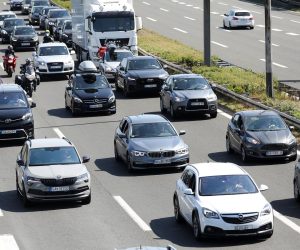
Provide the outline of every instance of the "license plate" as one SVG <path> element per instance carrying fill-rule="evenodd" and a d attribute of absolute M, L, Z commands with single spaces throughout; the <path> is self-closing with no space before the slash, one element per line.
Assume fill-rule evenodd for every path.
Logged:
<path fill-rule="evenodd" d="M 153 82 L 155 80 L 153 79 L 148 79 L 145 81 L 149 82 Z"/>
<path fill-rule="evenodd" d="M 16 132 L 16 130 L 3 130 L 2 129 L 1 134 L 15 134 Z"/>
<path fill-rule="evenodd" d="M 51 66 L 51 69 L 61 69 L 61 66 Z"/>
<path fill-rule="evenodd" d="M 155 159 L 154 164 L 167 164 L 171 163 L 171 159 L 158 159 L 160 160 L 156 160 Z"/>
<path fill-rule="evenodd" d="M 268 156 L 274 156 L 279 155 L 283 155 L 283 151 L 267 151 L 266 154 Z"/>
<path fill-rule="evenodd" d="M 29 43 L 21 43 L 21 46 L 29 46 L 31 44 Z"/>
<path fill-rule="evenodd" d="M 91 105 L 88 107 L 93 108 L 100 108 L 104 106 L 101 104 L 93 104 L 95 105 Z"/>
<path fill-rule="evenodd" d="M 194 106 L 203 106 L 204 104 L 204 102 L 192 102 L 191 105 Z"/>
<path fill-rule="evenodd" d="M 244 230 L 252 229 L 254 227 L 251 225 L 241 225 L 239 226 L 235 226 L 234 229 L 237 230 L 241 231 Z"/>
<path fill-rule="evenodd" d="M 148 84 L 143 86 L 146 88 L 154 88 L 158 86 L 155 84 Z"/>
<path fill-rule="evenodd" d="M 50 187 L 50 191 L 52 192 L 59 191 L 69 191 L 70 190 L 69 186 L 64 186 L 60 187 Z"/>

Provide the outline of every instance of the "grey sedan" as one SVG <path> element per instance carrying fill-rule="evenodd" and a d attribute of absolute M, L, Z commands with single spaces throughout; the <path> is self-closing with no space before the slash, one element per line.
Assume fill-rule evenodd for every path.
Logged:
<path fill-rule="evenodd" d="M 114 140 L 114 146 L 115 158 L 117 161 L 122 159 L 126 163 L 129 173 L 134 169 L 160 168 L 167 167 L 174 167 L 182 170 L 189 162 L 189 151 L 188 147 L 180 137 L 179 135 L 185 134 L 185 131 L 180 131 L 178 134 L 172 123 L 162 116 L 149 114 L 141 114 L 143 115 L 131 116 L 123 118 L 116 130 Z"/>
<path fill-rule="evenodd" d="M 200 113 L 209 114 L 214 119 L 217 115 L 217 97 L 211 87 L 209 83 L 205 78 L 200 75 L 194 74 L 180 74 L 169 76 L 162 87 L 160 94 L 160 103 L 161 113 L 169 111 L 173 119 L 179 115 L 179 114 L 196 112 Z"/>

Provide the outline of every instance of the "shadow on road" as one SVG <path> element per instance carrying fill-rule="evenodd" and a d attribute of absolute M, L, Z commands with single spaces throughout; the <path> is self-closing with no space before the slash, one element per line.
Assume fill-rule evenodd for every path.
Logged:
<path fill-rule="evenodd" d="M 23 145 L 25 140 L 12 140 L 8 141 L 1 141 L 0 144 L 0 148 L 16 147 L 18 147 Z"/>
<path fill-rule="evenodd" d="M 300 203 L 298 203 L 295 199 L 291 198 L 290 199 L 276 200 L 272 201 L 271 204 L 274 209 L 283 215 L 295 218 L 300 219 L 300 212 L 299 214 L 300 207 Z M 291 184 L 291 188 L 292 190 L 292 186 Z"/>
<path fill-rule="evenodd" d="M 70 118 L 91 117 L 104 116 L 108 116 L 113 115 L 107 112 L 97 112 L 85 113 L 77 115 L 75 117 L 72 115 L 70 110 L 66 110 L 65 108 L 59 108 L 55 109 L 49 109 L 47 112 L 49 116 L 53 116 L 61 118 Z"/>

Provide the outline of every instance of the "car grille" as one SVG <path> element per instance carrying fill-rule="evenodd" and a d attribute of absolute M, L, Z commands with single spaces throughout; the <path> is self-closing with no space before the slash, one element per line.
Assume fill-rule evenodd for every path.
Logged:
<path fill-rule="evenodd" d="M 256 212 L 257 213 L 249 213 L 231 214 L 222 214 L 221 216 L 224 221 L 231 224 L 244 224 L 256 221 L 258 219 L 258 215 L 260 215 Z"/>
<path fill-rule="evenodd" d="M 64 191 L 53 191 L 55 192 L 48 191 L 44 191 L 37 189 L 30 189 L 29 188 L 28 193 L 36 195 L 43 195 L 54 196 L 58 195 L 62 198 L 64 197 L 61 195 L 74 195 L 79 194 L 85 191 L 89 190 L 89 188 L 88 186 L 84 186 L 74 190 Z M 44 199 L 47 197 L 43 197 Z M 68 197 L 66 196 L 65 196 L 66 198 Z"/>
<path fill-rule="evenodd" d="M 189 110 L 207 110 L 208 108 L 207 100 L 203 98 L 199 99 L 191 99 L 188 101 L 186 109 Z M 203 105 L 200 105 L 196 103 L 203 103 Z"/>
<path fill-rule="evenodd" d="M 41 181 L 44 185 L 53 187 L 58 186 L 67 186 L 72 185 L 76 182 L 77 178 L 78 177 L 74 177 L 70 178 L 56 179 L 41 179 Z"/>
<path fill-rule="evenodd" d="M 105 46 L 105 44 L 108 44 L 110 42 L 114 42 L 120 46 L 120 47 L 125 46 L 127 46 L 129 42 L 129 38 L 122 38 L 118 39 L 100 39 L 101 46 Z"/>
<path fill-rule="evenodd" d="M 13 123 L 19 121 L 23 120 L 22 119 L 22 116 L 21 118 L 17 118 L 13 119 L 8 118 L 6 119 L 0 120 L 0 123 L 8 124 Z"/>
<path fill-rule="evenodd" d="M 82 101 L 86 104 L 103 104 L 108 102 L 108 99 L 106 98 L 97 98 L 95 99 L 86 99 Z"/>
<path fill-rule="evenodd" d="M 267 144 L 262 146 L 262 150 L 288 150 L 289 146 L 288 144 Z"/>
<path fill-rule="evenodd" d="M 52 63 L 47 63 L 48 68 L 49 72 L 57 72 L 62 71 L 63 67 L 63 63 L 61 62 L 54 62 Z"/>
<path fill-rule="evenodd" d="M 167 157 L 171 157 L 175 156 L 175 151 L 159 151 L 157 152 L 149 152 L 148 155 L 149 157 L 156 158 Z"/>
<path fill-rule="evenodd" d="M 138 82 L 136 83 L 142 85 L 157 84 L 158 86 L 158 87 L 163 84 L 163 80 L 158 78 L 143 78 L 135 80 Z"/>

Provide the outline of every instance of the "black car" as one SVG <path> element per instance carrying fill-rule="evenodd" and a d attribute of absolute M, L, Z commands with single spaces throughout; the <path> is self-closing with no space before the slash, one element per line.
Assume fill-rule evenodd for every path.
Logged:
<path fill-rule="evenodd" d="M 3 27 L 1 29 L 1 35 L 2 43 L 5 43 L 10 41 L 10 37 L 13 30 L 15 26 L 22 26 L 26 25 L 24 19 L 20 18 L 8 18 L 3 21 Z"/>
<path fill-rule="evenodd" d="M 122 88 L 125 96 L 127 96 L 134 92 L 159 92 L 165 80 L 169 75 L 164 68 L 157 59 L 151 56 L 137 56 L 135 57 L 129 57 L 122 60 L 120 64 L 117 68 L 116 77 L 116 90 L 118 91 Z"/>
<path fill-rule="evenodd" d="M 53 35 L 53 27 L 55 22 L 57 18 L 67 18 L 71 19 L 71 17 L 69 13 L 66 9 L 50 9 L 45 20 L 45 29 L 50 31 L 50 34 Z"/>
<path fill-rule="evenodd" d="M 294 197 L 297 202 L 300 202 L 300 159 L 295 166 L 294 173 L 293 183 Z"/>
<path fill-rule="evenodd" d="M 32 101 L 31 106 L 28 101 L 25 93 L 23 89 L 19 85 L 13 84 L 0 84 L 0 140 L 19 139 L 23 139 L 34 138 L 34 122 L 32 113 L 30 108 L 37 106 Z"/>
<path fill-rule="evenodd" d="M 34 25 L 34 24 L 38 25 L 39 23 L 39 14 L 42 10 L 45 7 L 41 6 L 34 6 L 34 8 L 33 6 L 29 15 L 29 24 Z"/>
<path fill-rule="evenodd" d="M 21 10 L 22 8 L 22 6 L 23 0 L 10 0 L 10 9 L 11 11 L 16 10 Z"/>
<path fill-rule="evenodd" d="M 70 20 L 66 20 L 68 21 L 65 21 L 62 27 L 61 34 L 60 32 L 59 40 L 60 42 L 64 42 L 68 47 L 72 47 L 72 21 Z"/>
<path fill-rule="evenodd" d="M 55 22 L 54 21 L 53 32 L 53 36 L 54 40 L 59 40 L 59 34 L 62 30 L 63 25 L 66 20 L 72 21 L 71 20 L 70 18 L 57 18 Z"/>
<path fill-rule="evenodd" d="M 41 29 L 44 29 L 45 27 L 45 20 L 50 9 L 59 9 L 59 7 L 55 6 L 46 6 L 48 7 L 44 7 L 42 11 L 39 14 L 39 25 Z"/>
<path fill-rule="evenodd" d="M 31 4 L 32 0 L 23 0 L 22 6 L 21 9 L 21 14 L 29 14 L 29 11 L 31 7 Z"/>
<path fill-rule="evenodd" d="M 242 155 L 242 160 L 246 162 L 249 158 L 274 159 L 288 159 L 294 161 L 297 157 L 297 143 L 296 139 L 291 132 L 292 127 L 288 127 L 284 121 L 276 112 L 268 110 L 250 110 L 238 112 L 232 116 L 232 118 L 228 125 L 226 136 L 226 148 L 228 153 L 235 151 Z"/>
<path fill-rule="evenodd" d="M 97 72 L 95 65 L 90 61 L 84 61 L 78 66 L 81 71 L 72 76 L 69 81 L 65 91 L 65 105 L 66 109 L 70 109 L 73 115 L 76 115 L 80 113 L 93 112 L 108 112 L 112 114 L 116 114 L 116 100 L 113 92 L 111 87 L 106 78 L 102 74 Z"/>
<path fill-rule="evenodd" d="M 29 13 L 31 12 L 32 8 L 33 7 L 38 6 L 42 6 L 47 7 L 45 6 L 50 6 L 50 2 L 47 0 L 32 0 L 30 5 L 29 8 Z"/>
<path fill-rule="evenodd" d="M 11 44 L 15 50 L 22 48 L 32 48 L 36 49 L 39 43 L 38 36 L 35 30 L 32 26 L 19 26 L 15 27 L 11 35 Z"/>

